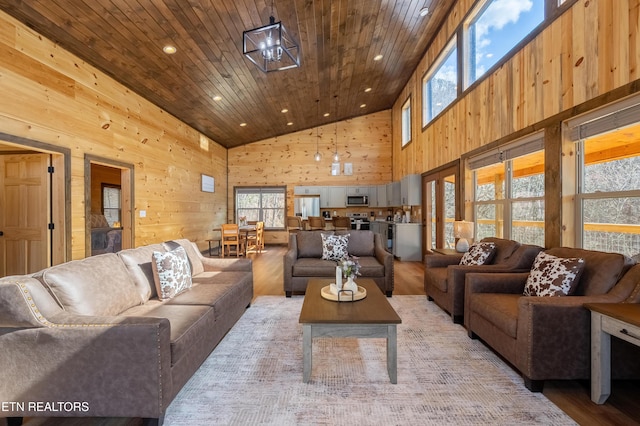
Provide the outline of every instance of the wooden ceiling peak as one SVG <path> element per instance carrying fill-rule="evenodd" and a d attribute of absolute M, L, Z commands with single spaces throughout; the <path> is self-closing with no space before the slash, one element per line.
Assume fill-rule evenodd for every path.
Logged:
<path fill-rule="evenodd" d="M 273 137 L 391 108 L 420 60 L 455 0 L 432 0 L 429 5 L 431 14 L 420 18 L 419 13 L 426 0 L 248 0 L 237 2 L 214 0 L 187 1 L 75 0 L 0 0 L 0 9 L 32 28 L 225 147 L 230 148 Z M 273 5 L 275 21 L 281 21 L 300 46 L 301 67 L 267 74 L 261 71 L 242 54 L 242 31 L 268 24 Z M 175 45 L 177 52 L 168 56 L 162 49 L 167 44 Z M 320 99 L 320 117 L 316 111 L 316 99 Z M 372 60 L 378 54 L 384 55 L 381 61 Z"/>

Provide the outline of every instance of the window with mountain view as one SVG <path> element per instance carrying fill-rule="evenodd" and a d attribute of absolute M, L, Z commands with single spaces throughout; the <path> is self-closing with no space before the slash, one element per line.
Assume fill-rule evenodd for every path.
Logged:
<path fill-rule="evenodd" d="M 538 0 L 484 0 L 476 7 L 465 24 L 464 36 L 465 56 L 464 88 L 468 87 L 482 76 L 540 24 L 544 19 L 544 1 Z"/>
<path fill-rule="evenodd" d="M 457 52 L 456 43 L 457 37 L 453 37 L 440 55 L 439 59 L 437 60 L 423 79 L 423 127 L 432 120 L 457 98 L 458 90 L 457 84 L 458 78 Z"/>

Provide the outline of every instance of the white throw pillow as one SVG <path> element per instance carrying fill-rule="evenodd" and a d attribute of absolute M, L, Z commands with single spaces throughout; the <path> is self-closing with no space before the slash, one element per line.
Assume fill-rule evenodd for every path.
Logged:
<path fill-rule="evenodd" d="M 159 300 L 169 299 L 190 288 L 192 284 L 191 270 L 186 252 L 183 247 L 179 247 L 171 251 L 165 252 L 160 252 L 154 251 L 152 264 L 156 288 Z"/>
<path fill-rule="evenodd" d="M 326 234 L 321 234 L 322 240 L 322 244 L 323 250 L 322 259 L 327 260 L 333 260 L 337 261 L 347 256 L 348 252 L 347 250 L 348 244 L 348 240 L 349 234 L 342 235 L 338 235 Z"/>

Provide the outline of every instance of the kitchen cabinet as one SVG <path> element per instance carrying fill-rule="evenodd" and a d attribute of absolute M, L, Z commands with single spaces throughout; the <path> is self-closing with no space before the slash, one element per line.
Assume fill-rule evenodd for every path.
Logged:
<path fill-rule="evenodd" d="M 402 205 L 401 192 L 401 182 L 391 182 L 386 185 L 387 206 L 392 207 L 398 207 Z"/>
<path fill-rule="evenodd" d="M 322 189 L 320 193 L 320 200 L 322 208 L 346 208 L 346 186 L 324 186 L 326 187 L 321 187 Z"/>
<path fill-rule="evenodd" d="M 378 207 L 378 203 L 377 186 L 371 186 L 369 190 L 369 207 Z"/>
<path fill-rule="evenodd" d="M 401 181 L 401 205 L 406 206 L 413 206 L 421 204 L 421 176 L 418 174 L 411 174 L 403 177 Z"/>
<path fill-rule="evenodd" d="M 386 184 L 382 184 L 384 185 L 379 185 L 376 187 L 377 195 L 377 207 L 388 207 L 389 205 L 387 199 L 387 193 Z"/>
<path fill-rule="evenodd" d="M 370 187 L 368 186 L 348 186 L 347 189 L 347 195 L 370 195 Z"/>
<path fill-rule="evenodd" d="M 323 187 L 317 186 L 295 186 L 294 189 L 294 195 L 320 195 L 321 193 L 321 188 Z"/>
<path fill-rule="evenodd" d="M 418 223 L 395 223 L 393 226 L 393 240 L 392 244 L 393 250 L 393 255 L 402 261 L 422 261 L 422 224 Z"/>

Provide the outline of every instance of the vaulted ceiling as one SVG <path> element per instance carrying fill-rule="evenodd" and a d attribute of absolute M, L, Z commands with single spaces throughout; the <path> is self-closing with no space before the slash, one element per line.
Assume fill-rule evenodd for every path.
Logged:
<path fill-rule="evenodd" d="M 1 9 L 227 148 L 391 108 L 456 0 L 76 0 L 0 0 Z M 241 54 L 243 31 L 266 25 L 271 15 L 283 24 L 300 46 L 301 67 L 265 74 Z M 170 55 L 162 52 L 165 45 L 173 45 L 178 51 Z M 423 18 L 418 12 L 427 5 L 430 13 Z M 383 59 L 373 60 L 379 54 Z"/>

